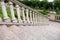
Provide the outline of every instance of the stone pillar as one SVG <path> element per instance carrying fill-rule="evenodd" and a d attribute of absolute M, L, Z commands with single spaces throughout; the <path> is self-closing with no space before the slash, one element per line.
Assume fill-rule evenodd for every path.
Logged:
<path fill-rule="evenodd" d="M 39 16 L 37 12 L 37 22 L 39 22 L 39 21 L 38 18 L 39 20 L 38 16 Z"/>
<path fill-rule="evenodd" d="M 33 11 L 33 24 L 35 20 L 35 16 Z"/>
<path fill-rule="evenodd" d="M 52 11 L 50 11 L 49 16 L 50 20 L 55 20 L 56 12 Z"/>
<path fill-rule="evenodd" d="M 21 11 L 19 5 L 16 5 L 16 7 L 18 18 L 18 22 L 22 22 L 20 12 L 21 14 Z"/>
<path fill-rule="evenodd" d="M 37 13 L 35 13 L 35 20 L 37 24 Z"/>
<path fill-rule="evenodd" d="M 40 21 L 39 22 L 40 16 L 39 18 L 40 15 L 38 13 L 38 24 Z"/>
<path fill-rule="evenodd" d="M 36 21 L 36 12 L 35 14 L 35 23 Z"/>
<path fill-rule="evenodd" d="M 39 15 L 39 24 L 40 22 L 40 13 Z"/>
<path fill-rule="evenodd" d="M 24 9 L 25 11 L 24 7 L 20 8 L 22 9 L 23 19 L 24 24 L 26 20 L 25 17 Z"/>
<path fill-rule="evenodd" d="M 4 17 L 4 21 L 9 22 L 10 21 L 8 16 L 7 13 L 4 1 L 2 0 L 1 1 L 1 6 Z"/>
<path fill-rule="evenodd" d="M 12 18 L 12 22 L 17 22 L 17 21 L 14 14 L 14 10 L 13 3 L 11 2 L 9 2 L 11 14 Z"/>
<path fill-rule="evenodd" d="M 43 17 L 44 16 L 40 15 L 40 23 L 43 23 Z"/>
<path fill-rule="evenodd" d="M 30 22 L 32 22 L 32 11 L 30 9 Z"/>
<path fill-rule="evenodd" d="M 27 22 L 29 22 L 29 10 L 27 8 L 26 10 Z"/>
<path fill-rule="evenodd" d="M 37 20 L 36 18 L 38 24 L 38 14 L 36 14 Z"/>
<path fill-rule="evenodd" d="M 35 12 L 34 15 L 34 24 L 36 22 L 35 17 Z"/>

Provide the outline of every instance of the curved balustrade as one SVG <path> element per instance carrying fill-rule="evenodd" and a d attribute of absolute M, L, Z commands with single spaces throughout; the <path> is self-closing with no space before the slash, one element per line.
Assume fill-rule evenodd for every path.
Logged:
<path fill-rule="evenodd" d="M 11 13 L 10 14 L 11 14 L 11 20 L 10 17 L 8 17 L 8 13 L 7 13 L 6 9 L 7 8 L 3 0 L 2 1 L 0 1 L 1 4 L 2 12 L 3 12 L 4 19 L 3 19 L 4 21 L 3 22 L 5 22 L 5 24 L 9 24 L 10 23 L 10 24 L 25 24 L 28 25 L 28 24 L 40 24 L 40 23 L 44 23 L 45 22 L 45 23 L 48 22 L 49 20 L 48 20 L 48 17 L 45 16 L 42 14 L 38 12 L 37 11 L 29 7 L 25 6 L 25 5 L 17 1 L 17 0 L 11 0 L 8 2 L 9 8 Z M 15 16 L 15 13 L 14 10 L 16 10 L 16 16 Z M 15 4 L 14 6 L 13 4 Z M 47 21 L 46 21 L 47 20 Z M 7 22 L 7 23 L 6 22 Z M 1 23 L 0 23 L 1 24 Z M 4 23 L 3 24 L 4 24 Z"/>

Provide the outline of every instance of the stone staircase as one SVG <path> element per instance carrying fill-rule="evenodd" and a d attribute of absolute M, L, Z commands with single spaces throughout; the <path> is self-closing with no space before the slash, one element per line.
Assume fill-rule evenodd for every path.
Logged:
<path fill-rule="evenodd" d="M 13 18 L 9 19 L 11 18 L 9 17 L 7 12 L 6 9 L 7 8 L 4 2 L 4 0 L 0 0 L 0 3 L 3 14 L 4 17 L 2 21 L 1 16 L 0 19 L 0 40 L 60 40 L 59 36 L 60 38 L 60 30 L 59 32 L 60 28 L 59 25 L 60 27 L 60 23 L 53 22 L 49 21 L 49 20 L 48 16 L 46 16 L 29 7 L 21 3 L 16 0 L 9 0 L 8 4 L 9 10 L 10 8 L 11 16 Z M 17 13 L 16 12 L 17 17 L 15 16 L 14 9 L 15 9 Z M 54 19 L 55 18 L 55 14 L 52 18 Z M 12 5 L 15 4 L 15 6 Z M 21 17 L 22 15 L 22 19 Z M 54 25 L 53 26 L 53 24 L 54 24 Z"/>
<path fill-rule="evenodd" d="M 0 40 L 60 40 L 60 23 L 58 23 L 52 22 L 48 25 L 44 25 L 36 26 L 19 26 L 13 25 L 9 26 L 3 25 L 0 26 Z M 54 25 L 52 24 L 54 23 Z"/>

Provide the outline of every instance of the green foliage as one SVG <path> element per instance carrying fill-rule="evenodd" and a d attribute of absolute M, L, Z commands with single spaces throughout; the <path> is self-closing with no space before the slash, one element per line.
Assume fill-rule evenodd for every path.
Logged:
<path fill-rule="evenodd" d="M 3 20 L 3 16 L 1 8 L 0 9 L 0 16 Z"/>
<path fill-rule="evenodd" d="M 47 0 L 42 0 L 44 1 L 19 1 L 26 5 L 31 7 L 32 8 L 36 9 L 39 10 L 37 9 L 42 10 L 46 10 L 53 11 L 53 10 L 57 12 L 58 15 L 59 13 L 60 15 L 60 12 L 58 13 L 57 10 L 59 11 L 60 9 L 60 0 L 56 0 L 54 1 L 54 5 L 53 6 L 53 2 L 47 2 Z M 42 13 L 46 14 L 44 12 L 44 11 Z M 57 9 L 57 8 L 58 8 L 59 9 Z"/>
<path fill-rule="evenodd" d="M 30 6 L 32 8 L 36 9 L 36 10 L 41 10 L 39 12 L 42 13 L 42 14 L 47 15 L 50 12 L 46 10 L 50 10 L 51 11 L 53 10 L 53 7 L 55 11 L 57 12 L 58 15 L 60 15 L 60 0 L 56 0 L 54 1 L 54 5 L 53 5 L 53 2 L 47 2 L 47 0 L 44 0 L 44 1 L 38 1 L 38 0 L 33 1 L 33 0 L 29 1 L 28 0 L 24 0 L 24 1 L 18 0 L 20 2 L 28 6 Z M 7 13 L 8 13 L 8 15 L 10 17 L 10 19 L 13 18 L 11 17 L 11 12 L 10 12 L 10 9 L 7 7 Z M 0 8 L 0 17 L 2 17 L 3 18 L 3 14 L 1 8 Z M 17 19 L 17 13 L 16 10 L 14 9 L 14 12 Z M 5 0 L 5 2 L 8 2 L 8 0 Z M 23 19 L 23 17 L 21 16 L 21 19 Z M 42 10 L 42 11 L 41 11 Z"/>
<path fill-rule="evenodd" d="M 11 19 L 12 19 L 10 9 L 9 7 L 6 8 L 7 12 L 7 13 L 10 18 Z"/>
<path fill-rule="evenodd" d="M 45 15 L 49 14 L 49 11 L 47 10 L 40 10 L 39 12 Z"/>
<path fill-rule="evenodd" d="M 12 19 L 11 12 L 9 7 L 6 7 L 6 10 L 8 15 L 10 19 Z M 0 9 L 0 17 L 3 19 L 4 18 L 1 7 Z M 15 16 L 17 19 L 17 14 L 16 9 L 14 9 Z"/>
<path fill-rule="evenodd" d="M 10 0 L 5 0 L 3 1 L 8 2 Z"/>
<path fill-rule="evenodd" d="M 50 3 L 43 1 L 19 1 L 26 5 L 31 7 L 35 9 L 42 9 L 43 8 L 47 10 L 47 9 L 51 8 L 51 10 L 53 6 L 51 1 Z"/>

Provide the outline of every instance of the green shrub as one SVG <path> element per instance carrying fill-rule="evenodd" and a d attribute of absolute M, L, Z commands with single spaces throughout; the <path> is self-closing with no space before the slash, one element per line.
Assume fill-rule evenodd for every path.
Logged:
<path fill-rule="evenodd" d="M 47 15 L 49 12 L 50 11 L 44 10 L 40 10 L 39 12 L 44 15 Z"/>

